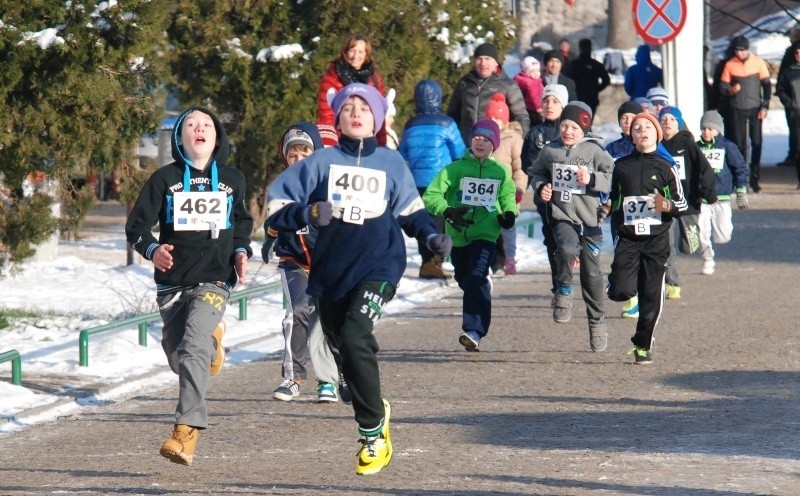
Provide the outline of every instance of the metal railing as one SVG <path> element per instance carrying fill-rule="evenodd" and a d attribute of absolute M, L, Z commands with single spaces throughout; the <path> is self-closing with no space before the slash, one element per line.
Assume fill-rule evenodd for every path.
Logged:
<path fill-rule="evenodd" d="M 15 349 L 0 353 L 0 363 L 11 361 L 12 367 L 12 384 L 17 385 L 21 385 L 22 369 L 22 361 L 20 353 Z"/>
<path fill-rule="evenodd" d="M 113 330 L 124 328 L 138 324 L 139 336 L 139 346 L 147 347 L 147 330 L 150 323 L 157 321 L 161 318 L 159 312 L 152 312 L 115 321 L 99 326 L 81 330 L 79 336 L 79 365 L 85 367 L 89 366 L 89 336 Z M 248 302 L 250 297 L 265 293 L 281 290 L 283 284 L 280 281 L 245 289 L 231 293 L 227 303 L 239 301 L 239 320 L 246 320 L 248 312 Z"/>

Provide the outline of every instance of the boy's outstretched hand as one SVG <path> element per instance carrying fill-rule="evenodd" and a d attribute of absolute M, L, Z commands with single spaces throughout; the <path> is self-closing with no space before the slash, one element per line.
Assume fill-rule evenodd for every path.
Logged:
<path fill-rule="evenodd" d="M 514 225 L 516 216 L 511 210 L 497 216 L 500 226 L 504 229 L 511 229 Z"/>
<path fill-rule="evenodd" d="M 447 234 L 433 234 L 427 237 L 426 244 L 428 248 L 443 259 L 450 255 L 452 247 L 452 239 Z"/>

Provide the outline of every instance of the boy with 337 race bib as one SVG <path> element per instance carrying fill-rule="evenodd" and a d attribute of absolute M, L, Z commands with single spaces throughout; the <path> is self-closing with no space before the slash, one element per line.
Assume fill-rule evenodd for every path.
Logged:
<path fill-rule="evenodd" d="M 446 219 L 445 232 L 453 238 L 453 248 L 451 258 L 454 268 L 454 277 L 463 291 L 462 316 L 462 332 L 458 341 L 469 352 L 478 352 L 480 340 L 488 334 L 491 318 L 491 282 L 488 276 L 501 228 L 512 229 L 519 211 L 515 198 L 516 189 L 509 170 L 491 157 L 493 153 L 500 145 L 500 132 L 498 124 L 490 119 L 480 119 L 473 126 L 469 134 L 469 148 L 463 157 L 444 167 L 431 182 L 423 196 L 428 211 L 435 215 L 441 215 Z"/>
<path fill-rule="evenodd" d="M 312 258 L 307 292 L 316 299 L 323 331 L 328 338 L 339 345 L 344 376 L 349 386 L 362 446 L 357 458 L 356 473 L 360 475 L 376 474 L 391 461 L 393 450 L 389 433 L 390 405 L 382 396 L 377 358 L 378 344 L 372 332 L 385 304 L 391 299 L 406 267 L 405 242 L 402 231 L 425 242 L 432 251 L 443 258 L 449 254 L 452 243 L 448 236 L 436 233 L 434 221 L 425 209 L 412 177 L 400 153 L 379 146 L 375 136 L 382 124 L 389 105 L 374 87 L 355 82 L 338 91 L 330 102 L 335 114 L 335 125 L 342 132 L 337 146 L 318 150 L 305 160 L 282 172 L 268 190 L 268 224 L 278 230 L 296 230 L 308 224 L 319 228 Z"/>
<path fill-rule="evenodd" d="M 630 154 L 617 160 L 613 173 L 611 188 L 611 222 L 618 226 L 614 258 L 608 280 L 608 297 L 614 301 L 627 301 L 638 292 L 639 298 L 639 314 L 635 334 L 631 339 L 635 347 L 631 352 L 637 364 L 652 364 L 651 348 L 654 330 L 660 317 L 664 302 L 666 263 L 670 253 L 669 230 L 673 215 L 688 209 L 677 170 L 673 165 L 671 156 L 662 156 L 657 149 L 662 137 L 662 131 L 656 118 L 647 112 L 635 116 L 631 125 L 631 137 L 636 150 Z"/>
<path fill-rule="evenodd" d="M 565 324 L 571 319 L 573 298 L 573 270 L 579 266 L 582 294 L 585 302 L 590 334 L 590 346 L 593 351 L 603 351 L 607 346 L 607 328 L 604 316 L 603 283 L 599 259 L 603 241 L 602 226 L 596 215 L 601 203 L 600 194 L 609 192 L 614 161 L 603 147 L 601 139 L 591 134 L 592 111 L 584 102 L 574 101 L 569 103 L 562 112 L 558 139 L 544 147 L 529 171 L 533 178 L 534 191 L 546 205 L 546 211 L 556 243 L 556 291 L 553 301 L 553 318 L 556 323 Z"/>

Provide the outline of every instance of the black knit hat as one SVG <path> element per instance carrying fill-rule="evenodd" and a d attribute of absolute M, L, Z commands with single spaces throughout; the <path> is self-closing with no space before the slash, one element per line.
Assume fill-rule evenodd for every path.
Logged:
<path fill-rule="evenodd" d="M 749 50 L 749 41 L 744 35 L 739 35 L 733 39 L 733 45 L 734 49 L 739 50 Z"/>
<path fill-rule="evenodd" d="M 487 56 L 492 58 L 499 63 L 498 49 L 493 44 L 489 43 L 483 43 L 476 48 L 474 52 L 474 57 Z"/>
<path fill-rule="evenodd" d="M 565 120 L 569 120 L 575 122 L 583 130 L 584 134 L 591 131 L 592 117 L 592 112 L 590 107 L 582 101 L 571 101 L 563 110 L 561 116 L 562 123 Z"/>
<path fill-rule="evenodd" d="M 562 54 L 557 50 L 551 50 L 547 52 L 546 52 L 543 57 L 543 63 L 545 66 L 550 59 L 556 58 L 560 60 L 563 65 L 564 61 L 564 58 Z"/>
<path fill-rule="evenodd" d="M 630 113 L 635 115 L 639 114 L 643 112 L 642 106 L 638 103 L 631 101 L 627 101 L 620 106 L 618 110 L 618 120 L 621 119 L 623 114 Z"/>

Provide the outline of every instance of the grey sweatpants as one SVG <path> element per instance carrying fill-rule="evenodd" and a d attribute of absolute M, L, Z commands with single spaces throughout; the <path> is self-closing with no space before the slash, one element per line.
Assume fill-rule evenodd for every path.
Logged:
<path fill-rule="evenodd" d="M 205 398 L 210 376 L 210 367 L 214 352 L 212 333 L 220 322 L 225 312 L 229 291 L 212 283 L 203 283 L 179 292 L 158 296 L 157 301 L 163 322 L 162 345 L 170 367 L 179 376 L 179 392 L 178 403 L 175 414 L 175 424 L 183 424 L 202 429 L 207 428 L 208 422 Z"/>
<path fill-rule="evenodd" d="M 339 381 L 339 370 L 334 356 L 335 346 L 330 346 L 322 331 L 317 310 L 306 291 L 308 286 L 308 272 L 292 262 L 281 262 L 280 267 L 284 294 L 287 302 L 285 317 L 283 321 L 284 355 L 282 366 L 282 378 L 296 380 L 307 378 L 307 365 L 310 358 L 318 382 L 324 382 L 336 385 Z"/>
<path fill-rule="evenodd" d="M 572 294 L 573 278 L 573 271 L 572 264 L 577 256 L 580 262 L 580 278 L 582 294 L 586 307 L 588 322 L 593 325 L 604 321 L 603 279 L 600 267 L 600 254 L 602 246 L 602 228 L 577 225 L 570 222 L 551 219 L 551 226 L 556 244 L 556 278 L 557 292 Z"/>

